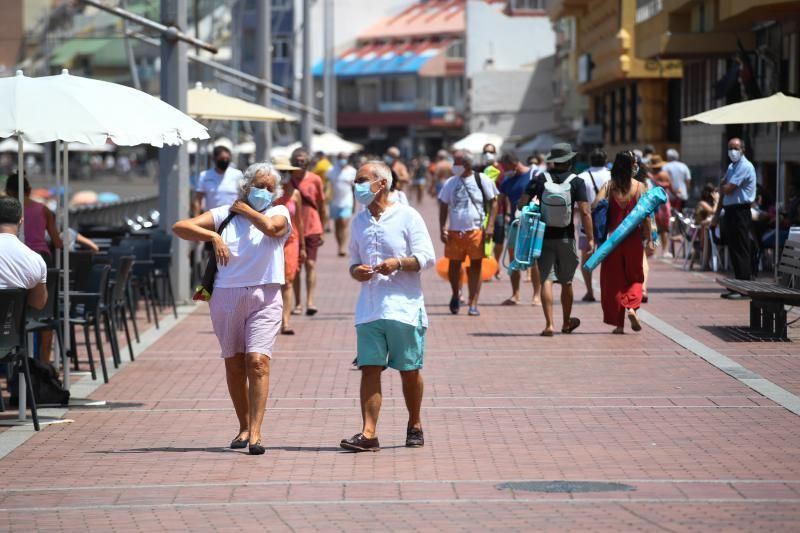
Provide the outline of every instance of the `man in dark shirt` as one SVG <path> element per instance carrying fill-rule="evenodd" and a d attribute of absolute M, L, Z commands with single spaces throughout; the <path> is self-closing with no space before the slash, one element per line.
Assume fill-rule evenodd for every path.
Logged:
<path fill-rule="evenodd" d="M 542 335 L 549 337 L 554 335 L 553 300 L 553 283 L 558 282 L 562 287 L 561 298 L 563 318 L 562 333 L 572 333 L 580 324 L 580 319 L 571 316 L 573 300 L 572 280 L 579 263 L 575 239 L 575 228 L 572 215 L 575 211 L 576 203 L 588 240 L 588 249 L 593 250 L 594 246 L 592 221 L 584 181 L 572 173 L 572 164 L 576 154 L 568 143 L 560 143 L 553 146 L 546 160 L 551 169 L 534 177 L 520 201 L 520 205 L 526 205 L 533 198 L 537 198 L 541 207 L 543 220 L 548 222 L 545 232 L 542 253 L 537 262 L 543 283 L 542 292 L 542 301 L 546 322 Z M 568 206 L 559 206 L 559 200 L 569 197 Z"/>

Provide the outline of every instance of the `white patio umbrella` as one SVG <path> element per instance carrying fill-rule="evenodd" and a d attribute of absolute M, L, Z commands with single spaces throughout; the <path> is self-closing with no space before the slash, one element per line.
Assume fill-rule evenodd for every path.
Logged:
<path fill-rule="evenodd" d="M 502 145 L 504 140 L 502 136 L 490 133 L 474 132 L 459 140 L 453 144 L 453 148 L 457 150 L 467 150 L 476 154 L 480 153 L 486 144 L 493 144 L 497 149 Z"/>
<path fill-rule="evenodd" d="M 772 96 L 728 105 L 684 118 L 682 122 L 699 122 L 717 125 L 763 123 L 777 123 L 776 186 L 776 223 L 774 268 L 776 279 L 779 259 L 779 253 L 780 207 L 782 195 L 781 142 L 782 123 L 787 122 L 800 122 L 800 98 L 787 96 L 780 92 Z"/>
<path fill-rule="evenodd" d="M 68 210 L 66 204 L 69 189 L 68 170 L 68 143 L 82 143 L 94 146 L 104 145 L 108 140 L 119 146 L 130 146 L 146 144 L 158 147 L 180 144 L 191 139 L 204 139 L 209 137 L 205 127 L 177 109 L 150 95 L 132 88 L 107 82 L 74 76 L 63 70 L 60 75 L 29 79 L 19 70 L 14 77 L 0 78 L 0 137 L 17 136 L 20 183 L 24 177 L 24 142 L 40 143 L 49 142 L 63 142 L 64 201 L 61 206 L 62 228 L 69 228 Z M 65 247 L 63 264 L 65 289 L 69 287 L 69 252 Z M 64 361 L 65 387 L 69 388 L 69 363 Z M 69 309 L 69 290 L 64 290 L 64 308 Z M 24 415 L 23 394 L 20 401 L 20 412 Z M 69 349 L 69 335 L 64 335 L 65 345 Z M 23 187 L 19 187 L 21 204 L 23 200 Z M 68 313 L 65 313 L 65 332 L 67 327 Z M 57 170 L 60 165 L 57 157 Z"/>
<path fill-rule="evenodd" d="M 0 153 L 18 152 L 18 141 L 14 138 L 9 138 L 0 142 Z M 38 144 L 27 142 L 23 142 L 23 149 L 25 153 L 44 154 L 44 148 Z"/>

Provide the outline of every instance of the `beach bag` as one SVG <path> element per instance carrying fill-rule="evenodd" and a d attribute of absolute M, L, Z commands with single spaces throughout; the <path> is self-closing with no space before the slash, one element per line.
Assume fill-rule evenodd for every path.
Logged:
<path fill-rule="evenodd" d="M 563 183 L 555 183 L 548 172 L 544 172 L 545 179 L 544 190 L 541 197 L 541 205 L 542 217 L 545 223 L 549 226 L 559 228 L 567 228 L 572 222 L 572 209 L 571 186 L 572 180 L 576 178 L 575 174 L 571 174 Z"/>
<path fill-rule="evenodd" d="M 592 218 L 594 239 L 597 245 L 602 244 L 607 238 L 607 228 L 609 204 L 608 199 L 601 199 L 592 210 Z"/>
<path fill-rule="evenodd" d="M 201 282 L 196 288 L 192 300 L 209 302 L 213 292 L 214 283 L 218 269 L 216 258 L 212 256 L 207 263 L 202 278 Z M 224 229 L 237 213 L 231 212 L 222 222 L 216 232 L 221 235 Z"/>
<path fill-rule="evenodd" d="M 67 405 L 70 397 L 70 392 L 63 387 L 58 374 L 53 365 L 44 362 L 37 359 L 29 359 L 28 361 L 30 372 L 32 389 L 37 405 L 49 404 L 62 405 Z M 18 405 L 19 399 L 19 386 L 18 371 L 16 367 L 8 382 L 8 386 L 11 397 L 9 402 L 13 405 Z M 30 393 L 27 391 L 27 405 L 31 405 L 31 400 Z"/>

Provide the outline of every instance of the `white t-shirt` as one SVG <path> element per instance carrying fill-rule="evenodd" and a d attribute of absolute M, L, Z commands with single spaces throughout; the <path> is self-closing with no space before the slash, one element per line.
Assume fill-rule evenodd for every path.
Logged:
<path fill-rule="evenodd" d="M 265 214 L 270 217 L 279 215 L 286 217 L 289 231 L 280 239 L 267 236 L 242 215 L 236 215 L 223 230 L 221 235 L 230 252 L 228 265 L 219 265 L 214 286 L 220 288 L 248 287 L 267 284 L 285 284 L 285 277 L 283 247 L 291 232 L 291 218 L 288 210 L 284 205 L 270 207 Z M 217 229 L 229 213 L 229 204 L 210 210 Z"/>
<path fill-rule="evenodd" d="M 16 235 L 5 233 L 0 233 L 0 289 L 20 288 L 31 289 L 47 281 L 47 267 L 43 258 L 20 241 Z"/>
<path fill-rule="evenodd" d="M 392 257 L 416 257 L 422 270 L 433 266 L 435 261 L 434 247 L 422 216 L 411 207 L 394 202 L 377 221 L 367 209 L 353 218 L 351 229 L 351 240 L 349 248 L 352 264 L 363 264 L 375 266 Z M 420 272 L 408 271 L 397 271 L 388 276 L 377 274 L 369 281 L 360 283 L 361 288 L 356 307 L 355 320 L 356 325 L 383 319 L 397 321 L 414 326 L 428 324 L 423 295 Z"/>
<path fill-rule="evenodd" d="M 587 199 L 590 208 L 593 203 L 597 195 L 595 191 L 595 184 L 598 191 L 611 179 L 610 171 L 605 167 L 592 167 L 578 176 L 584 180 Z M 584 233 L 582 220 L 576 209 L 574 216 L 577 220 L 576 224 L 577 230 L 579 235 Z M 594 185 L 591 179 L 594 178 Z M 591 177 L 589 174 L 591 171 Z"/>
<path fill-rule="evenodd" d="M 481 184 L 484 194 L 479 190 L 473 173 L 466 177 L 452 176 L 446 181 L 439 194 L 438 199 L 449 206 L 449 222 L 448 229 L 452 231 L 467 231 L 480 229 L 485 215 L 483 204 L 484 195 L 487 202 L 495 198 L 498 192 L 493 182 L 485 175 L 480 173 Z"/>
<path fill-rule="evenodd" d="M 328 180 L 332 185 L 333 193 L 333 197 L 330 203 L 331 207 L 339 209 L 353 208 L 353 187 L 356 176 L 356 169 L 349 165 L 341 167 L 337 165 L 328 172 Z"/>
<path fill-rule="evenodd" d="M 676 195 L 680 200 L 688 200 L 688 185 L 691 180 L 691 173 L 687 165 L 680 161 L 670 161 L 664 165 L 663 169 L 668 173 L 674 190 L 676 191 Z"/>
<path fill-rule="evenodd" d="M 219 174 L 215 168 L 211 168 L 204 171 L 200 174 L 197 191 L 205 194 L 206 209 L 210 210 L 223 205 L 231 205 L 238 197 L 239 182 L 243 177 L 242 171 L 229 166 L 223 175 Z"/>

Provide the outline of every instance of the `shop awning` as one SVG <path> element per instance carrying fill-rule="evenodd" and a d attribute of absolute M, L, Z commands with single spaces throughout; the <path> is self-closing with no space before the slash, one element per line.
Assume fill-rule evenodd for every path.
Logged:
<path fill-rule="evenodd" d="M 413 43 L 369 44 L 352 49 L 338 57 L 334 64 L 334 72 L 337 77 L 349 77 L 415 74 L 430 60 L 442 53 L 444 42 L 435 42 L 425 41 Z M 319 61 L 312 70 L 313 75 L 319 77 L 323 75 L 324 61 Z"/>

